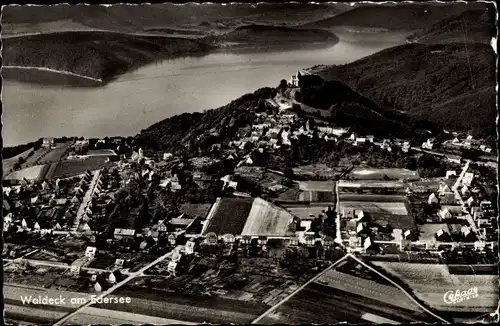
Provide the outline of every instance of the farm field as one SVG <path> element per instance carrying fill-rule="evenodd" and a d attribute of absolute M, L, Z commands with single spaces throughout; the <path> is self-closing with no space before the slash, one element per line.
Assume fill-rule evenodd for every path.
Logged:
<path fill-rule="evenodd" d="M 327 192 L 332 192 L 334 191 L 335 183 L 334 181 L 298 181 L 300 191 L 308 191 Z"/>
<path fill-rule="evenodd" d="M 50 163 L 59 162 L 62 158 L 66 152 L 69 146 L 69 143 L 66 143 L 62 144 L 56 144 L 56 148 L 55 148 L 51 150 L 40 159 L 45 163 Z"/>
<path fill-rule="evenodd" d="M 305 288 L 294 295 L 287 301 L 261 320 L 262 323 L 308 323 L 331 324 L 340 322 L 361 323 L 377 320 L 389 323 L 402 322 L 437 322 L 436 318 L 426 312 L 404 293 L 390 282 L 352 258 L 348 258 L 338 263 L 334 268 L 329 270 Z"/>
<path fill-rule="evenodd" d="M 407 202 L 406 196 L 402 195 L 386 195 L 364 194 L 340 193 L 339 196 L 340 201 L 355 202 L 370 202 L 389 203 Z"/>
<path fill-rule="evenodd" d="M 378 301 L 382 303 L 405 309 L 412 311 L 421 311 L 421 309 L 400 290 L 394 286 L 390 285 L 380 284 L 375 281 L 369 280 L 333 270 L 330 270 L 315 282 L 320 283 L 336 289 L 351 293 Z"/>
<path fill-rule="evenodd" d="M 498 272 L 498 264 L 494 265 L 448 265 L 449 273 L 454 274 L 468 275 L 472 274 L 477 275 L 490 275 L 497 274 Z"/>
<path fill-rule="evenodd" d="M 23 165 L 23 167 L 38 164 L 37 162 L 46 155 L 49 150 L 47 148 L 43 148 L 43 147 L 35 151 L 33 155 L 29 157 L 26 158 L 26 162 Z"/>
<path fill-rule="evenodd" d="M 117 155 L 115 152 L 115 151 L 108 149 L 100 149 L 98 150 L 89 150 L 87 153 L 88 156 L 112 156 Z"/>
<path fill-rule="evenodd" d="M 364 181 L 356 180 L 340 180 L 338 183 L 338 187 L 341 188 L 393 188 L 397 189 L 399 188 L 403 188 L 403 183 L 395 181 L 389 181 L 367 180 L 362 180 Z"/>
<path fill-rule="evenodd" d="M 393 262 L 378 262 L 374 261 L 372 263 L 403 282 L 411 288 L 416 297 L 431 307 L 439 311 L 478 312 L 484 313 L 493 312 L 496 308 L 498 304 L 498 274 L 488 275 L 456 275 L 450 274 L 446 265 L 430 264 L 413 264 Z M 466 291 L 473 287 L 477 287 L 479 296 L 451 305 L 444 302 L 444 294 L 449 291 Z"/>
<path fill-rule="evenodd" d="M 9 179 L 22 180 L 25 178 L 28 180 L 33 180 L 38 179 L 41 175 L 45 166 L 46 165 L 38 165 L 26 168 L 25 168 L 21 170 L 15 171 L 6 176 L 5 179 Z"/>
<path fill-rule="evenodd" d="M 5 310 L 5 318 L 9 319 L 26 321 L 34 323 L 52 323 L 61 318 L 65 315 L 77 309 L 81 304 L 79 303 L 71 304 L 71 298 L 80 298 L 89 299 L 90 295 L 85 293 L 62 291 L 58 291 L 42 288 L 9 284 L 5 284 L 3 289 L 4 293 L 4 301 L 6 305 Z M 27 305 L 22 303 L 21 297 L 36 297 L 41 296 L 43 297 L 47 295 L 52 298 L 58 298 L 60 294 L 65 300 L 64 304 L 58 305 Z"/>
<path fill-rule="evenodd" d="M 113 295 L 120 296 L 130 296 L 133 304 L 116 304 L 96 305 L 97 308 L 104 308 L 141 314 L 162 318 L 178 320 L 199 323 L 207 322 L 210 323 L 233 323 L 238 324 L 249 323 L 265 311 L 268 306 L 261 304 L 247 302 L 238 300 L 224 299 L 216 297 L 202 296 L 189 296 L 153 289 L 139 289 L 125 286 L 116 290 Z"/>
<path fill-rule="evenodd" d="M 297 206 L 293 206 L 289 205 L 291 206 L 285 206 L 287 211 L 303 220 L 311 220 L 317 217 L 318 215 L 323 213 L 323 211 L 328 209 L 328 205 L 315 206 L 317 205 Z M 310 216 L 311 213 L 314 216 Z"/>
<path fill-rule="evenodd" d="M 362 210 L 367 213 L 372 214 L 381 214 L 400 215 L 404 216 L 409 215 L 404 202 L 388 202 L 350 201 L 346 201 L 341 198 L 340 203 L 340 212 L 344 209 L 354 209 L 357 211 Z"/>
<path fill-rule="evenodd" d="M 278 236 L 284 236 L 287 231 L 289 223 L 292 221 L 293 217 L 289 212 L 266 201 L 260 198 L 256 198 L 253 202 L 253 204 L 241 234 L 244 235 L 255 235 Z"/>
<path fill-rule="evenodd" d="M 162 318 L 126 312 L 107 309 L 101 309 L 93 307 L 86 307 L 80 312 L 69 319 L 64 325 L 113 325 L 136 324 L 143 324 L 162 325 L 175 324 L 179 325 L 183 324 L 188 325 L 192 325 L 197 324 L 182 321 Z"/>
<path fill-rule="evenodd" d="M 221 198 L 219 205 L 216 209 L 216 211 L 209 222 L 209 224 L 204 234 L 214 232 L 218 234 L 224 234 L 228 233 L 233 234 L 240 234 L 244 227 L 249 213 L 252 208 L 253 198 Z"/>
<path fill-rule="evenodd" d="M 436 240 L 435 235 L 440 229 L 449 233 L 449 229 L 447 224 L 445 223 L 430 223 L 421 225 L 418 226 L 419 234 L 419 240 Z"/>
<path fill-rule="evenodd" d="M 34 149 L 32 148 L 31 148 L 13 157 L 7 159 L 3 159 L 2 161 L 3 167 L 3 171 L 4 175 L 7 175 L 11 170 L 13 166 L 17 161 L 18 163 L 19 158 L 23 157 L 25 160 L 30 152 Z"/>
<path fill-rule="evenodd" d="M 96 156 L 92 157 L 88 157 L 84 159 L 77 159 L 65 160 L 61 161 L 55 170 L 53 178 L 69 177 L 85 173 L 86 170 L 98 170 L 110 165 L 112 163 L 106 163 L 107 156 Z"/>
<path fill-rule="evenodd" d="M 181 211 L 186 214 L 193 217 L 198 217 L 196 216 L 202 217 L 206 217 L 212 205 L 213 204 L 199 204 L 183 203 L 185 204 L 181 204 Z"/>
<path fill-rule="evenodd" d="M 67 314 L 72 311 L 66 311 L 57 306 L 43 307 L 36 308 L 36 306 L 31 307 L 24 305 L 20 302 L 17 304 L 10 304 L 8 299 L 4 300 L 5 308 L 4 317 L 6 321 L 11 321 L 15 322 L 19 321 L 25 323 L 29 323 L 37 325 L 48 324 L 52 324 Z M 56 308 L 54 310 L 49 308 Z"/>
<path fill-rule="evenodd" d="M 329 286 L 313 282 L 276 309 L 273 313 L 267 316 L 261 322 L 265 324 L 309 324 L 313 323 L 318 324 L 332 324 L 345 322 L 352 323 L 366 323 L 367 313 L 384 318 L 394 322 L 400 322 L 435 321 L 435 319 L 429 316 L 386 304 L 381 304 L 381 302 L 373 299 L 329 287 Z"/>
<path fill-rule="evenodd" d="M 45 181 L 46 180 L 49 180 L 53 178 L 55 172 L 59 164 L 59 162 L 55 163 L 51 163 L 49 167 L 44 176 Z"/>
<path fill-rule="evenodd" d="M 332 191 L 304 191 L 300 193 L 299 192 L 298 201 L 305 202 L 334 202 L 335 199 Z"/>
<path fill-rule="evenodd" d="M 405 169 L 393 168 L 380 169 L 364 168 L 355 168 L 349 173 L 350 179 L 363 180 L 385 180 L 388 178 L 391 180 L 399 180 L 403 179 L 408 180 L 419 180 L 418 172 Z"/>

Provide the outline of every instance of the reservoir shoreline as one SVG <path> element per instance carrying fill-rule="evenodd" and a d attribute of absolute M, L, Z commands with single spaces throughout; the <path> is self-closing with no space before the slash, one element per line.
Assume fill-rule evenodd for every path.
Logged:
<path fill-rule="evenodd" d="M 299 70 L 321 64 L 345 64 L 399 44 L 386 42 L 365 44 L 340 42 L 330 47 L 276 51 L 215 51 L 203 56 L 186 56 L 148 64 L 121 75 L 111 82 L 98 87 L 68 87 L 62 84 L 56 85 L 41 85 L 34 82 L 19 82 L 6 77 L 4 73 L 3 101 L 5 109 L 3 115 L 3 134 L 4 146 L 12 146 L 29 142 L 43 137 L 82 136 L 86 137 L 125 136 L 137 134 L 140 130 L 166 118 L 186 112 L 199 112 L 220 107 L 245 94 L 253 92 L 262 87 L 277 85 L 281 79 L 287 79 Z M 85 79 L 70 75 L 57 74 L 58 77 Z M 42 74 L 54 74 L 44 70 Z M 34 72 L 39 70 L 23 70 Z"/>

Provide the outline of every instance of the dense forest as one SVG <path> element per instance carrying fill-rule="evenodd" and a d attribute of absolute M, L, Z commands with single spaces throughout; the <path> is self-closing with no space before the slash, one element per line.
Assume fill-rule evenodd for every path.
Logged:
<path fill-rule="evenodd" d="M 39 139 L 38 141 L 10 147 L 6 147 L 2 148 L 2 159 L 6 159 L 11 158 L 20 154 L 30 149 L 34 149 L 35 150 L 40 147 L 42 143 L 42 139 Z"/>
<path fill-rule="evenodd" d="M 400 3 L 392 5 L 388 3 L 387 5 L 370 5 L 358 7 L 330 18 L 311 23 L 305 24 L 304 27 L 311 28 L 328 28 L 338 26 L 350 26 L 391 29 L 396 30 L 402 30 L 421 29 L 433 24 L 450 15 L 457 14 L 472 7 L 478 7 L 482 4 L 475 6 L 470 4 L 460 3 L 452 3 L 454 5 L 433 3 L 431 4 L 410 4 Z"/>
<path fill-rule="evenodd" d="M 316 42 L 325 42 L 334 43 L 338 42 L 338 38 L 333 34 L 327 31 L 319 29 L 299 29 L 279 26 L 261 25 L 244 25 L 246 26 L 241 26 L 228 33 L 218 36 L 210 37 L 206 39 L 213 42 L 239 42 L 256 44 L 261 43 L 273 43 L 281 45 L 281 44 L 289 42 L 298 42 L 302 44 Z"/>
<path fill-rule="evenodd" d="M 329 111 L 329 120 L 337 125 L 350 128 L 355 132 L 362 134 L 373 134 L 376 136 L 384 137 L 397 136 L 405 138 L 412 137 L 417 134 L 416 128 L 435 129 L 434 125 L 420 123 L 399 112 L 392 110 L 392 108 L 382 108 L 369 99 L 352 90 L 350 87 L 340 82 L 332 80 L 321 84 L 307 85 L 303 85 L 299 91 L 295 92 L 294 99 L 308 106 Z"/>
<path fill-rule="evenodd" d="M 44 67 L 60 71 L 65 71 L 92 78 L 108 81 L 120 74 L 158 60 L 180 56 L 205 54 L 211 47 L 199 41 L 179 38 L 135 36 L 125 34 L 106 32 L 62 32 L 49 34 L 17 37 L 4 39 L 2 53 L 5 66 Z"/>
<path fill-rule="evenodd" d="M 337 80 L 345 83 L 364 96 L 375 102 L 379 106 L 405 112 L 415 120 L 424 121 L 439 125 L 449 130 L 469 132 L 477 136 L 485 136 L 496 137 L 496 90 L 495 53 L 489 45 L 483 44 L 453 44 L 409 44 L 387 49 L 349 64 L 336 66 L 321 66 L 313 67 L 313 71 L 327 80 Z"/>
<path fill-rule="evenodd" d="M 254 116 L 253 111 L 266 109 L 265 99 L 270 99 L 273 88 L 262 88 L 252 93 L 247 94 L 218 109 L 207 110 L 202 113 L 186 113 L 169 118 L 159 122 L 140 132 L 136 137 L 136 145 L 155 150 L 176 151 L 195 151 L 199 148 L 207 148 L 212 144 L 224 141 L 232 138 L 239 129 L 253 122 Z"/>
<path fill-rule="evenodd" d="M 456 42 L 483 43 L 490 44 L 492 37 L 496 36 L 495 15 L 495 7 L 492 5 L 485 10 L 469 10 L 459 14 L 448 17 L 434 24 L 429 28 L 420 31 L 408 37 L 408 41 L 422 43 L 449 43 Z"/>

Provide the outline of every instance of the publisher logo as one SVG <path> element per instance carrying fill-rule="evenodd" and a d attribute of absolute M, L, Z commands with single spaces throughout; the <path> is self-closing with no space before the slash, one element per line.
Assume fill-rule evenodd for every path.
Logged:
<path fill-rule="evenodd" d="M 478 297 L 478 291 L 477 287 L 473 287 L 465 291 L 456 290 L 456 291 L 451 290 L 445 293 L 444 298 L 444 302 L 448 304 L 455 304 L 474 298 Z"/>

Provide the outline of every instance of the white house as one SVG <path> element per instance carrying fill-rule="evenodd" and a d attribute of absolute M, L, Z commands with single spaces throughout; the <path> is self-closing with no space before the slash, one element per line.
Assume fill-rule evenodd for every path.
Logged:
<path fill-rule="evenodd" d="M 466 238 L 471 232 L 471 231 L 470 227 L 466 226 L 462 226 L 461 228 L 461 232 Z"/>
<path fill-rule="evenodd" d="M 442 195 L 446 193 L 452 192 L 451 191 L 451 190 L 448 185 L 447 185 L 443 183 L 442 183 L 439 188 L 438 191 L 439 194 Z"/>
<path fill-rule="evenodd" d="M 428 139 L 427 141 L 422 144 L 422 148 L 431 150 L 433 148 L 434 144 L 433 140 L 432 139 Z"/>
<path fill-rule="evenodd" d="M 437 197 L 433 192 L 429 197 L 428 199 L 428 203 L 429 205 L 433 204 L 437 204 L 439 201 Z"/>
<path fill-rule="evenodd" d="M 441 209 L 438 213 L 438 216 L 443 220 L 451 218 L 452 216 L 449 210 L 447 209 L 449 208 L 445 208 Z"/>
<path fill-rule="evenodd" d="M 115 273 L 110 273 L 108 277 L 108 281 L 112 284 L 115 284 L 116 282 L 116 278 L 114 274 Z"/>
<path fill-rule="evenodd" d="M 363 223 L 358 223 L 357 226 L 356 230 L 356 234 L 358 234 L 362 233 L 365 229 L 365 227 Z"/>
<path fill-rule="evenodd" d="M 192 241 L 187 241 L 185 245 L 185 253 L 189 255 L 189 254 L 193 254 L 194 253 L 195 243 Z"/>
<path fill-rule="evenodd" d="M 439 229 L 436 233 L 436 239 L 438 240 L 443 237 L 447 236 L 448 234 L 445 230 L 441 229 Z"/>
<path fill-rule="evenodd" d="M 471 186 L 474 176 L 474 174 L 469 172 L 465 173 L 463 178 L 462 180 L 462 184 L 469 186 Z"/>
<path fill-rule="evenodd" d="M 355 143 L 356 145 L 365 144 L 366 142 L 366 138 L 362 137 L 358 137 L 358 139 L 357 137 Z"/>
<path fill-rule="evenodd" d="M 90 258 L 94 258 L 96 253 L 96 247 L 89 246 L 86 248 L 85 255 L 86 257 Z"/>
<path fill-rule="evenodd" d="M 461 189 L 461 191 L 462 195 L 466 195 L 470 194 L 470 191 L 468 187 L 466 186 L 468 185 L 463 185 Z"/>
<path fill-rule="evenodd" d="M 403 144 L 402 149 L 403 152 L 408 152 L 410 149 L 410 143 L 407 141 L 406 140 Z"/>
<path fill-rule="evenodd" d="M 457 175 L 455 170 L 450 170 L 446 171 L 446 177 L 448 180 L 451 176 L 455 176 Z"/>
<path fill-rule="evenodd" d="M 42 145 L 42 147 L 51 148 L 53 145 L 54 147 L 55 139 L 53 138 L 43 138 Z"/>
<path fill-rule="evenodd" d="M 135 233 L 135 230 L 133 229 L 126 229 L 116 228 L 114 232 L 114 237 L 117 239 L 127 238 L 134 237 Z"/>

